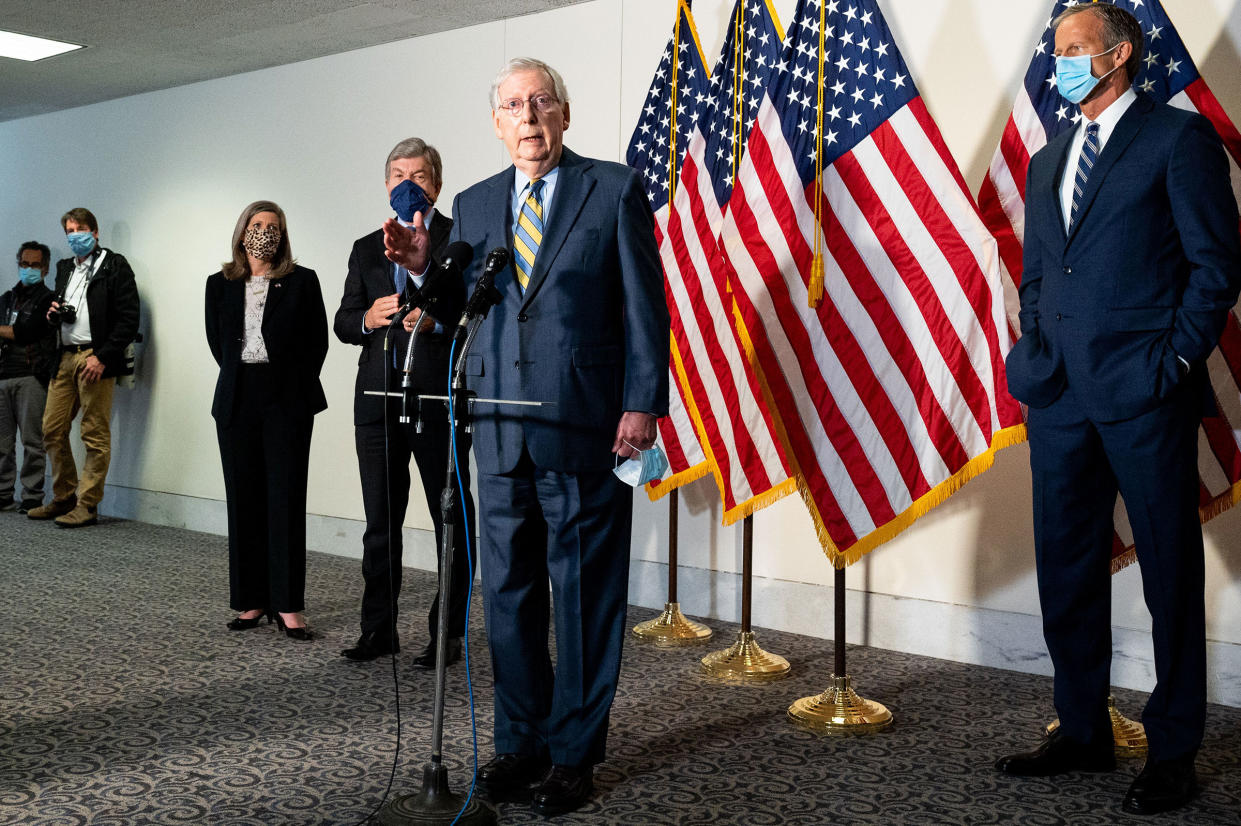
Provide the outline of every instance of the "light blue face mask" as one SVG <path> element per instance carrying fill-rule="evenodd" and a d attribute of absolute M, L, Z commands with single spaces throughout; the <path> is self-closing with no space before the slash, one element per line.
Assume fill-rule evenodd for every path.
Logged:
<path fill-rule="evenodd" d="M 1113 47 L 1095 55 L 1056 56 L 1055 73 L 1057 88 L 1061 96 L 1075 105 L 1085 99 L 1103 79 L 1120 67 L 1115 67 L 1100 77 L 1093 77 L 1091 60 L 1095 57 L 1106 55 L 1122 44 L 1118 43 Z"/>
<path fill-rule="evenodd" d="M 31 286 L 42 281 L 43 277 L 42 270 L 37 268 L 19 267 L 19 276 L 21 283 L 27 286 Z"/>
<path fill-rule="evenodd" d="M 624 483 L 635 488 L 661 477 L 668 467 L 668 462 L 661 448 L 656 444 L 651 448 L 641 452 L 638 456 L 630 458 L 625 462 L 614 467 L 614 474 Z"/>
<path fill-rule="evenodd" d="M 95 249 L 96 239 L 93 233 L 88 231 L 66 233 L 66 239 L 69 246 L 74 255 L 80 258 L 90 254 Z"/>

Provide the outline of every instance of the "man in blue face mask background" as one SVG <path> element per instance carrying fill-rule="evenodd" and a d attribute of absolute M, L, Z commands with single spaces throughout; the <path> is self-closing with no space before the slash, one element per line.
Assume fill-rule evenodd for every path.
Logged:
<path fill-rule="evenodd" d="M 1214 407 L 1206 366 L 1241 287 L 1241 245 L 1227 159 L 1212 125 L 1202 116 L 1156 103 L 1130 84 L 1142 58 L 1143 33 L 1136 19 L 1118 7 L 1103 2 L 1071 6 L 1055 20 L 1056 86 L 1069 103 L 1081 103 L 1078 125 L 1055 138 L 1031 159 L 1027 179 L 1020 338 L 1006 360 L 1009 390 L 1028 406 L 1037 571 L 1045 638 L 1055 671 L 1055 705 L 1062 725 L 1037 750 L 1002 758 L 996 768 L 1010 775 L 1043 776 L 1075 771 L 1106 771 L 1116 767 L 1107 701 L 1110 682 L 1110 561 L 1116 496 L 1121 495 L 1129 518 L 1152 622 L 1156 684 L 1143 713 L 1150 757 L 1121 804 L 1127 812 L 1149 814 L 1180 807 L 1196 794 L 1194 759 L 1204 734 L 1206 679 L 1203 541 L 1198 510 L 1198 424 Z"/>
<path fill-rule="evenodd" d="M 133 271 L 124 256 L 98 245 L 98 222 L 87 208 L 74 208 L 62 216 L 61 224 L 73 256 L 57 262 L 55 296 L 45 317 L 58 336 L 60 355 L 49 386 L 43 425 L 45 445 L 52 464 L 53 501 L 28 512 L 30 519 L 54 519 L 58 527 L 72 528 L 95 524 L 110 460 L 110 420 L 115 377 L 130 371 L 125 350 L 138 334 L 139 300 Z M 69 440 L 71 424 L 81 410 L 80 435 L 86 454 L 80 478 Z"/>
<path fill-rule="evenodd" d="M 43 283 L 50 266 L 50 249 L 41 243 L 30 241 L 21 245 L 17 255 L 18 282 L 0 297 L 0 511 L 17 507 L 24 513 L 42 504 L 46 467 L 42 425 L 48 382 L 56 355 L 55 333 L 42 318 L 52 298 L 52 291 Z M 22 445 L 22 456 L 19 497 L 14 487 L 18 480 L 16 446 L 19 431 Z"/>

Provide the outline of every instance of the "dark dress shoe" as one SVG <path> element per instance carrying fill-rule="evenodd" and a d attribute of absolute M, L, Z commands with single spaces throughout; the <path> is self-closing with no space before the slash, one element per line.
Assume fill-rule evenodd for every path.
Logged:
<path fill-rule="evenodd" d="M 307 626 L 289 626 L 278 612 L 275 616 L 276 623 L 280 631 L 284 633 L 288 638 L 300 641 L 311 641 L 317 638 L 315 632 Z"/>
<path fill-rule="evenodd" d="M 585 804 L 593 791 L 593 766 L 580 766 L 554 765 L 543 780 L 532 791 L 532 808 L 536 813 L 549 817 L 573 811 Z"/>
<path fill-rule="evenodd" d="M 22 514 L 27 514 L 32 510 L 41 507 L 43 503 L 41 499 L 27 499 L 22 501 L 17 511 Z"/>
<path fill-rule="evenodd" d="M 499 754 L 478 770 L 478 783 L 485 795 L 493 802 L 526 802 L 530 800 L 532 787 L 540 781 L 548 772 L 550 761 L 543 757 L 524 754 Z"/>
<path fill-rule="evenodd" d="M 1197 790 L 1196 776 L 1192 757 L 1173 760 L 1147 760 L 1142 770 L 1130 786 L 1122 805 L 1123 811 L 1141 815 L 1150 815 L 1169 811 L 1182 807 L 1195 797 Z"/>
<path fill-rule="evenodd" d="M 1096 772 L 1113 771 L 1116 766 L 1114 746 L 1110 740 L 1102 745 L 1087 745 L 1066 736 L 1058 730 L 1034 751 L 1005 756 L 999 759 L 995 765 L 998 771 L 1012 776 L 1050 776 L 1073 771 Z"/>
<path fill-rule="evenodd" d="M 422 653 L 413 659 L 412 663 L 417 668 L 427 670 L 435 670 L 437 650 L 435 643 L 430 643 Z M 446 665 L 451 665 L 459 661 L 462 656 L 462 637 L 452 637 L 448 639 L 446 654 Z"/>
<path fill-rule="evenodd" d="M 382 656 L 392 655 L 399 652 L 399 640 L 373 632 L 362 634 L 355 646 L 341 651 L 341 655 L 351 660 L 360 662 L 371 661 Z"/>

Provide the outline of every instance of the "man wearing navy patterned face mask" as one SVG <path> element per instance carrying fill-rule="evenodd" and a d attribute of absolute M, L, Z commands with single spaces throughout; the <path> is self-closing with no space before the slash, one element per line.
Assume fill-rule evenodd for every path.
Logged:
<path fill-rule="evenodd" d="M 357 239 L 350 256 L 341 303 L 334 320 L 334 332 L 343 343 L 360 345 L 354 412 L 355 438 L 367 525 L 363 538 L 363 578 L 360 635 L 356 644 L 340 653 L 349 660 L 364 662 L 399 651 L 396 608 L 401 583 L 402 527 L 407 509 L 411 482 L 410 457 L 415 461 L 439 548 L 444 528 L 439 502 L 450 443 L 446 408 L 439 401 L 421 404 L 421 428 L 399 423 L 400 403 L 366 394 L 388 386 L 397 389 L 410 335 L 402 328 L 392 331 L 390 350 L 384 351 L 385 329 L 401 304 L 406 288 L 422 287 L 422 279 L 385 258 L 382 229 Z M 395 145 L 385 162 L 385 185 L 390 205 L 401 221 L 428 231 L 434 258 L 444 254 L 453 220 L 433 207 L 442 185 L 442 162 L 437 149 L 414 136 Z M 447 604 L 449 636 L 445 660 L 450 664 L 460 660 L 472 573 L 465 540 L 475 532 L 468 461 L 469 436 L 458 435 L 458 452 L 467 509 L 455 508 L 452 594 L 435 596 L 427 620 L 430 641 L 412 661 L 416 668 L 435 668 L 438 610 Z M 410 315 L 424 325 L 411 368 L 411 394 L 444 394 L 447 388 L 451 333 L 465 298 L 463 282 L 459 278 L 430 303 L 426 315 L 416 308 Z"/>
<path fill-rule="evenodd" d="M 73 256 L 57 262 L 56 295 L 45 318 L 58 330 L 60 356 L 49 386 L 43 422 L 45 446 L 52 463 L 53 501 L 27 512 L 31 519 L 54 519 L 58 527 L 78 527 L 95 524 L 110 460 L 110 418 L 115 377 L 127 371 L 126 349 L 138 333 L 139 303 L 133 271 L 123 255 L 98 246 L 98 222 L 88 209 L 74 208 L 60 219 Z M 77 410 L 81 409 L 81 437 L 86 455 L 80 479 L 68 437 Z"/>
<path fill-rule="evenodd" d="M 1009 775 L 1044 776 L 1077 771 L 1110 771 L 1116 764 L 1107 700 L 1110 681 L 1110 564 L 1116 496 L 1125 501 L 1152 620 L 1156 684 L 1143 713 L 1150 756 L 1121 804 L 1126 811 L 1148 815 L 1182 806 L 1196 794 L 1194 759 L 1203 737 L 1206 708 L 1204 554 L 1198 507 L 1198 422 L 1214 405 L 1206 367 L 1241 288 L 1238 212 L 1220 139 L 1206 118 L 1158 103 L 1130 86 L 1142 58 L 1143 34 L 1136 18 L 1117 6 L 1102 2 L 1069 6 L 1055 21 L 1056 87 L 1069 102 L 1080 103 L 1081 121 L 1032 157 L 1027 178 L 1020 338 L 1006 359 L 1009 390 L 1028 406 L 1037 573 L 1046 643 L 1055 671 L 1055 704 L 1062 725 L 1037 750 L 1001 758 L 996 768 Z"/>

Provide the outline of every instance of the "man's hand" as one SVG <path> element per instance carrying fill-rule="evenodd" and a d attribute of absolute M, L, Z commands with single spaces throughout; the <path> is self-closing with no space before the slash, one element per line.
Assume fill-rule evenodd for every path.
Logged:
<path fill-rule="evenodd" d="M 423 313 L 422 308 L 415 308 L 403 319 L 403 325 L 406 332 L 412 333 L 416 326 L 420 326 L 423 333 L 429 332 L 433 330 L 435 325 L 435 319 L 428 315 Z"/>
<path fill-rule="evenodd" d="M 46 321 L 49 323 L 52 323 L 52 317 L 51 319 L 52 312 L 60 309 L 60 305 L 57 301 L 52 301 L 49 306 L 46 317 Z"/>
<path fill-rule="evenodd" d="M 86 362 L 81 371 L 82 377 L 88 385 L 96 382 L 101 378 L 104 371 L 104 365 L 93 354 L 87 356 Z"/>
<path fill-rule="evenodd" d="M 412 228 L 404 226 L 394 218 L 389 219 L 383 224 L 384 240 L 386 249 L 385 254 L 388 259 L 402 265 L 413 275 L 421 275 L 426 269 L 429 258 L 429 234 L 425 226 L 422 213 L 415 213 L 413 217 Z"/>
<path fill-rule="evenodd" d="M 399 295 L 395 294 L 378 298 L 367 311 L 364 317 L 364 325 L 369 331 L 387 326 L 390 318 L 400 307 Z"/>
<path fill-rule="evenodd" d="M 612 451 L 622 458 L 631 458 L 638 455 L 641 451 L 649 449 L 655 444 L 657 434 L 656 417 L 648 413 L 635 411 L 625 411 L 620 419 Z"/>

